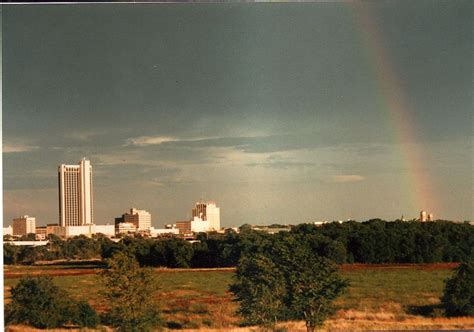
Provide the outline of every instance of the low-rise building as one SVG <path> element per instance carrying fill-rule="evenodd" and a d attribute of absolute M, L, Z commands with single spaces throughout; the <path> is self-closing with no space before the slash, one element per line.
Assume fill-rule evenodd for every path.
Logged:
<path fill-rule="evenodd" d="M 83 235 L 90 237 L 94 234 L 100 233 L 110 237 L 115 235 L 115 229 L 114 225 L 101 225 L 89 224 L 91 225 L 75 226 L 52 226 L 53 230 L 53 234 L 61 237 L 65 237 L 65 238 Z"/>
<path fill-rule="evenodd" d="M 105 225 L 93 225 L 93 234 L 102 234 L 108 237 L 113 237 L 115 234 L 115 226 L 113 225 L 107 224 Z"/>
<path fill-rule="evenodd" d="M 121 222 L 115 225 L 115 230 L 116 234 L 125 234 L 136 233 L 137 231 L 135 224 L 126 222 Z"/>
<path fill-rule="evenodd" d="M 143 232 L 149 232 L 151 225 L 151 214 L 144 210 L 140 210 L 135 208 L 131 208 L 129 213 L 124 213 L 121 217 L 115 218 L 115 224 L 116 226 L 121 223 L 131 223 L 135 225 L 136 231 Z"/>
<path fill-rule="evenodd" d="M 153 227 L 151 227 L 150 230 L 150 236 L 155 237 L 159 236 L 160 235 L 178 235 L 179 233 L 179 229 L 177 228 L 169 228 L 157 229 Z"/>
<path fill-rule="evenodd" d="M 179 231 L 179 234 L 184 235 L 190 234 L 192 233 L 191 228 L 191 221 L 177 221 L 176 223 L 176 227 Z"/>
<path fill-rule="evenodd" d="M 13 236 L 13 228 L 10 224 L 8 227 L 3 227 L 3 235 L 6 236 L 6 235 Z"/>
<path fill-rule="evenodd" d="M 47 231 L 47 226 L 37 226 L 35 230 L 35 239 L 38 240 L 44 240 L 46 239 L 48 234 Z"/>
<path fill-rule="evenodd" d="M 36 221 L 35 217 L 31 217 L 27 215 L 26 215 L 13 219 L 13 235 L 18 236 L 27 235 L 25 234 L 33 233 L 34 235 L 36 226 Z"/>

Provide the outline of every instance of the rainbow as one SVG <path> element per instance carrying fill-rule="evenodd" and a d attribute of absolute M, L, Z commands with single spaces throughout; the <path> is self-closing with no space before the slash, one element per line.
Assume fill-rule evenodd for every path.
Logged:
<path fill-rule="evenodd" d="M 401 195 L 407 195 L 408 201 L 412 203 L 408 208 L 410 213 L 415 209 L 421 209 L 429 211 L 439 211 L 440 206 L 436 196 L 433 179 L 429 172 L 425 153 L 419 144 L 415 144 L 417 140 L 415 121 L 411 115 L 410 106 L 405 95 L 402 81 L 394 68 L 393 62 L 390 56 L 390 49 L 385 45 L 382 27 L 378 26 L 371 11 L 374 4 L 366 3 L 352 3 L 352 11 L 358 31 L 366 52 L 365 56 L 373 67 L 373 74 L 378 84 L 378 102 L 387 113 L 389 120 L 387 125 L 391 130 L 392 141 L 399 147 L 398 154 L 401 167 L 407 169 L 407 174 L 402 185 Z"/>

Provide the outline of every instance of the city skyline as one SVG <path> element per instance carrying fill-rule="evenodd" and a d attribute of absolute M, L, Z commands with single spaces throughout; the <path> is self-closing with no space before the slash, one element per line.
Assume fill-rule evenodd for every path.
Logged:
<path fill-rule="evenodd" d="M 77 6 L 12 6 L 3 8 L 3 154 L 4 224 L 22 214 L 35 216 L 39 225 L 58 221 L 56 166 L 88 158 L 94 166 L 94 223 L 113 223 L 113 218 L 126 207 L 136 206 L 150 211 L 155 226 L 190 218 L 193 201 L 213 199 L 222 207 L 221 226 L 226 227 L 250 223 L 272 223 L 291 224 L 316 220 L 365 220 L 377 217 L 392 220 L 404 215 L 407 219 L 416 218 L 421 210 L 433 212 L 437 219 L 473 220 L 472 162 L 471 5 L 468 1 L 441 2 L 419 1 L 412 3 L 347 4 L 343 3 L 283 4 L 276 6 L 231 4 L 202 6 L 169 4 L 128 6 L 83 5 Z"/>

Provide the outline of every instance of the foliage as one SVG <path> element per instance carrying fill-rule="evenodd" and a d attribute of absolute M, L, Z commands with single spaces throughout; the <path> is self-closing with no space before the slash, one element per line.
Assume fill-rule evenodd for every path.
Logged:
<path fill-rule="evenodd" d="M 11 302 L 5 306 L 5 320 L 7 325 L 17 323 L 25 323 L 40 328 L 53 328 L 60 327 L 67 323 L 76 324 L 80 326 L 95 327 L 99 322 L 96 312 L 86 303 L 82 302 L 78 303 L 73 300 L 62 290 L 54 285 L 50 277 L 42 276 L 40 277 L 28 277 L 21 279 L 17 285 L 11 289 Z"/>
<path fill-rule="evenodd" d="M 70 317 L 72 323 L 81 327 L 95 328 L 100 322 L 100 319 L 96 311 L 85 301 L 80 301 L 82 302 L 73 303 L 70 307 L 69 311 Z"/>
<path fill-rule="evenodd" d="M 273 326 L 282 315 L 283 303 L 286 292 L 285 279 L 279 267 L 268 258 L 261 254 L 249 256 L 244 256 L 239 263 L 237 268 L 235 277 L 236 281 L 230 288 L 233 293 L 236 294 L 236 300 L 240 302 L 240 306 L 239 313 L 246 317 L 249 323 L 267 326 Z"/>
<path fill-rule="evenodd" d="M 288 311 L 292 318 L 305 320 L 308 331 L 314 331 L 314 328 L 321 325 L 328 316 L 333 313 L 334 307 L 332 302 L 340 295 L 341 295 L 348 284 L 346 280 L 340 278 L 337 272 L 337 266 L 331 261 L 325 258 L 315 255 L 304 246 L 300 246 L 295 248 L 286 265 L 286 269 L 288 286 Z"/>
<path fill-rule="evenodd" d="M 236 273 L 235 282 L 230 288 L 240 303 L 239 312 L 251 323 L 262 325 L 270 325 L 278 320 L 299 319 L 305 319 L 308 331 L 313 331 L 315 327 L 321 325 L 328 315 L 333 312 L 332 302 L 340 295 L 347 286 L 347 282 L 339 277 L 335 263 L 320 256 L 312 250 L 311 246 L 294 236 L 281 235 L 274 238 L 271 246 L 265 247 L 263 253 L 249 254 L 243 257 L 239 262 Z"/>
<path fill-rule="evenodd" d="M 151 295 L 157 288 L 157 282 L 154 274 L 152 270 L 144 268 L 140 268 L 138 263 L 132 255 L 118 251 L 112 258 L 107 260 L 107 268 L 101 275 L 103 283 L 106 289 L 103 294 L 110 304 L 110 311 L 108 312 L 107 319 L 109 323 L 120 331 L 148 331 L 159 324 L 160 320 L 158 311 Z"/>
<path fill-rule="evenodd" d="M 470 261 L 463 263 L 457 268 L 452 277 L 446 280 L 446 285 L 441 300 L 448 316 L 474 316 L 474 260 L 470 260 Z"/>
<path fill-rule="evenodd" d="M 19 241 L 35 241 L 36 237 L 35 233 L 27 233 L 29 234 L 22 235 L 19 239 Z"/>
<path fill-rule="evenodd" d="M 271 235 L 261 231 L 254 231 L 250 225 L 242 225 L 240 235 L 233 231 L 228 231 L 224 234 L 211 233 L 198 235 L 198 242 L 191 244 L 181 239 L 172 238 L 149 239 L 138 237 L 134 238 L 126 236 L 117 243 L 103 236 L 92 238 L 81 236 L 65 240 L 53 235 L 48 236 L 50 242 L 48 246 L 28 247 L 15 247 L 4 243 L 4 263 L 9 264 L 31 264 L 38 260 L 110 258 L 117 252 L 127 252 L 135 256 L 141 266 L 192 267 L 229 267 L 237 265 L 240 258 L 250 253 L 264 253 L 271 243 L 289 238 L 295 238 L 305 243 L 314 253 L 339 263 L 417 263 L 460 262 L 474 256 L 474 227 L 466 223 L 457 223 L 441 221 L 423 223 L 414 221 L 408 222 L 397 221 L 389 222 L 377 219 L 364 222 L 329 223 L 319 226 L 308 224 L 302 224 L 292 227 L 290 232 L 283 232 Z"/>

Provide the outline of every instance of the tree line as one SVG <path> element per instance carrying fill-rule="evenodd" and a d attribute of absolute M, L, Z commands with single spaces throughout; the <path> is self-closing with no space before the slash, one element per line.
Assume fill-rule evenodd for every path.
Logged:
<path fill-rule="evenodd" d="M 251 253 L 264 253 L 268 248 L 292 239 L 298 240 L 319 256 L 327 258 L 339 264 L 346 263 L 365 263 L 369 264 L 392 263 L 419 263 L 460 262 L 474 256 L 474 227 L 466 223 L 457 223 L 442 221 L 422 223 L 418 222 L 390 222 L 377 219 L 359 223 L 354 221 L 340 223 L 331 223 L 320 226 L 309 224 L 302 224 L 292 227 L 290 231 L 273 234 L 253 230 L 247 225 L 242 226 L 240 232 L 228 231 L 224 234 L 213 233 L 197 235 L 197 241 L 193 243 L 177 238 L 150 239 L 139 237 L 126 237 L 115 243 L 103 235 L 90 238 L 82 236 L 64 240 L 49 234 L 50 245 L 35 247 L 20 247 L 4 244 L 4 264 L 30 264 L 40 260 L 110 258 L 115 252 L 126 252 L 134 255 L 141 266 L 158 266 L 186 268 L 217 267 L 234 267 L 244 255 Z"/>

